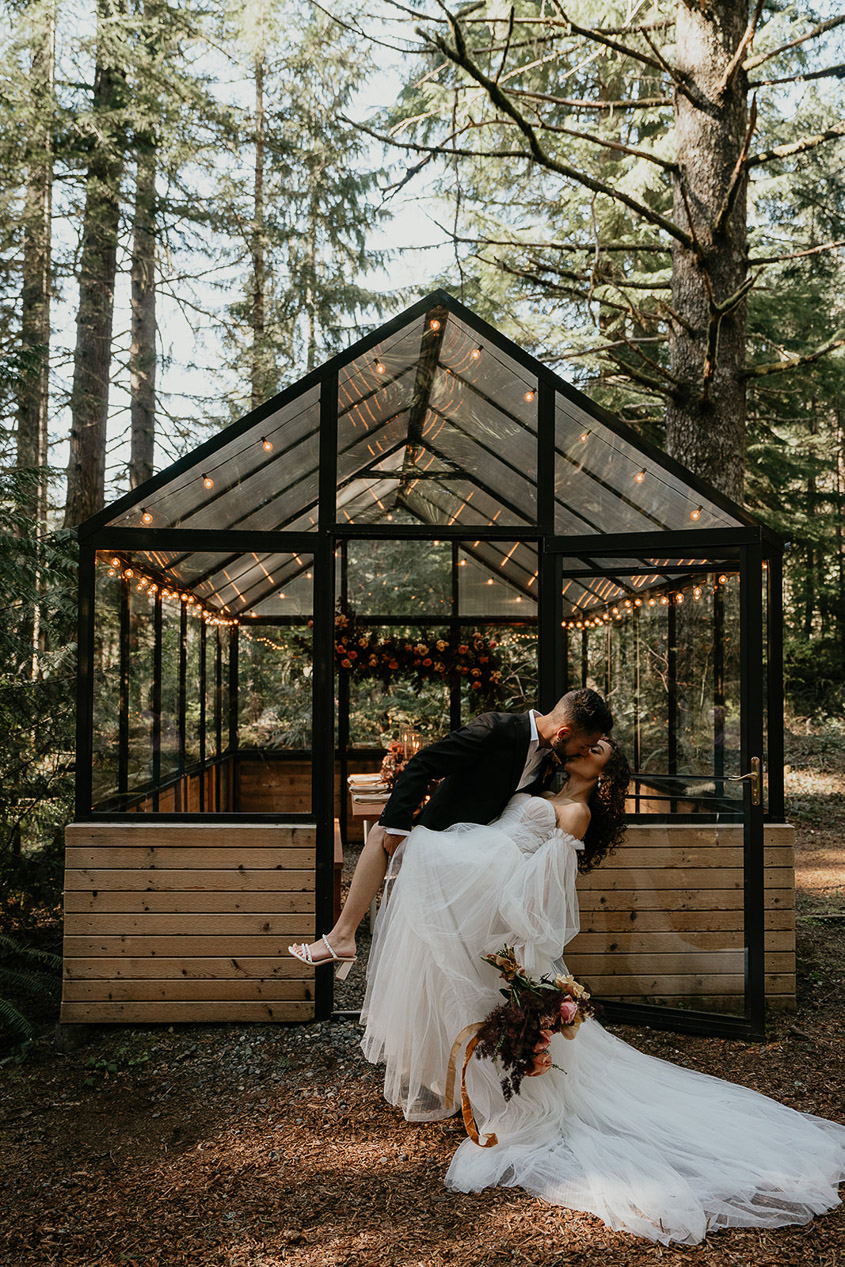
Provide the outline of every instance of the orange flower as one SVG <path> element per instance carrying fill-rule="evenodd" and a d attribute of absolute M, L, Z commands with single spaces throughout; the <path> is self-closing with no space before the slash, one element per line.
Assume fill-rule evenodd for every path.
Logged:
<path fill-rule="evenodd" d="M 472 685 L 472 689 L 476 689 L 477 690 L 481 689 L 481 684 L 479 681 L 475 681 L 470 685 Z"/>
<path fill-rule="evenodd" d="M 398 669 L 399 665 L 397 660 L 391 659 L 388 663 L 388 667 L 392 670 Z"/>
<path fill-rule="evenodd" d="M 432 663 L 431 658 L 425 658 L 422 662 L 424 667 L 430 667 Z"/>
<path fill-rule="evenodd" d="M 342 667 L 347 668 L 351 668 L 351 661 L 345 658 L 341 661 Z"/>
<path fill-rule="evenodd" d="M 467 644 L 460 644 L 457 649 L 459 654 L 466 654 L 469 649 Z"/>

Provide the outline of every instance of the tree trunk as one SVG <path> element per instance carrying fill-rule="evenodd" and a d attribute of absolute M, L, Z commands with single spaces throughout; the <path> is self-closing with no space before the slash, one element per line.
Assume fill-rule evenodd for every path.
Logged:
<path fill-rule="evenodd" d="M 745 32 L 749 7 L 738 0 L 679 0 L 677 10 L 678 69 L 694 101 L 676 88 L 675 99 L 676 158 L 679 170 L 675 179 L 674 212 L 675 221 L 696 238 L 693 250 L 677 241 L 673 248 L 673 308 L 678 317 L 670 327 L 671 370 L 680 385 L 666 412 L 666 446 L 673 456 L 737 501 L 742 501 L 745 448 L 746 389 L 743 375 L 746 328 L 746 307 L 741 288 L 747 276 L 745 171 L 733 180 L 742 156 L 747 126 L 747 78 L 741 67 L 723 90 L 723 78 Z"/>
<path fill-rule="evenodd" d="M 113 21 L 115 5 L 98 0 L 98 49 L 92 108 L 97 127 L 87 173 L 79 277 L 79 300 L 71 407 L 71 428 L 65 515 L 65 526 L 75 526 L 101 509 L 105 499 L 105 457 L 114 297 L 120 206 L 120 184 L 123 167 L 123 144 L 111 115 L 123 103 L 125 75 L 106 51 L 105 33 Z"/>
<path fill-rule="evenodd" d="M 266 238 L 264 195 L 265 129 L 264 86 L 265 67 L 263 46 L 255 56 L 255 151 L 253 205 L 253 225 L 251 238 L 252 278 L 252 346 L 251 371 L 251 407 L 255 408 L 263 403 L 267 393 L 266 348 Z"/>
<path fill-rule="evenodd" d="M 154 138 L 148 135 L 139 138 L 137 152 L 136 191 L 133 231 L 133 249 L 131 271 L 130 413 L 131 435 L 129 480 L 130 488 L 136 488 L 153 475 L 156 399 L 156 281 L 155 277 L 156 151 Z"/>
<path fill-rule="evenodd" d="M 20 470 L 38 472 L 22 494 L 24 509 L 40 533 L 46 519 L 48 439 L 50 315 L 52 250 L 53 121 L 55 46 L 55 8 L 50 2 L 46 7 L 31 60 L 30 80 L 33 127 L 25 198 L 21 304 L 21 344 L 25 362 L 18 392 L 17 429 L 17 465 Z"/>

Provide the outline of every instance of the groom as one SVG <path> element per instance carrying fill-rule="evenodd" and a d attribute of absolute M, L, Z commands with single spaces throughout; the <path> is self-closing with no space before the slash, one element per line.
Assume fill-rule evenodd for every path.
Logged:
<path fill-rule="evenodd" d="M 547 715 L 532 710 L 523 714 L 485 713 L 416 754 L 399 777 L 377 825 L 369 831 L 368 844 L 374 832 L 387 853 L 391 855 L 412 826 L 418 824 L 441 831 L 457 822 L 487 824 L 500 815 L 512 794 L 520 789 L 530 793 L 540 789 L 553 768 L 567 757 L 585 754 L 613 727 L 613 717 L 607 705 L 595 691 L 586 688 L 567 692 Z M 432 780 L 442 780 L 419 814 L 414 816 Z"/>
<path fill-rule="evenodd" d="M 523 714 L 485 713 L 416 754 L 399 777 L 380 819 L 368 833 L 339 919 L 331 931 L 310 945 L 297 943 L 288 948 L 293 955 L 310 966 L 328 962 L 347 963 L 355 960 L 355 931 L 380 888 L 388 866 L 388 859 L 416 823 L 441 831 L 457 822 L 486 824 L 498 817 L 515 791 L 538 792 L 553 767 L 568 757 L 586 754 L 613 725 L 612 713 L 600 695 L 587 688 L 565 694 L 547 715 L 533 710 Z M 419 814 L 415 815 L 432 779 L 441 781 Z"/>

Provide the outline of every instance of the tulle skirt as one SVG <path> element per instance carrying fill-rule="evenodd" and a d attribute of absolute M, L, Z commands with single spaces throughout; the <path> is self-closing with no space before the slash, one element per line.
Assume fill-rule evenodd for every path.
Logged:
<path fill-rule="evenodd" d="M 595 1214 L 610 1227 L 663 1243 L 697 1243 L 712 1229 L 748 1226 L 771 1228 L 805 1221 L 838 1205 L 838 1186 L 845 1178 L 845 1126 L 795 1111 L 751 1090 L 648 1056 L 608 1033 L 596 1020 L 587 1020 L 572 1042 L 555 1035 L 550 1048 L 555 1067 L 544 1075 L 524 1080 L 520 1094 L 505 1103 L 493 1063 L 472 1058 L 467 1069 L 467 1084 L 480 1134 L 496 1133 L 498 1144 L 484 1149 L 467 1139 L 460 1145 L 445 1176 L 448 1188 L 475 1192 L 491 1185 L 519 1186 L 550 1203 Z M 573 932 L 575 854 L 557 841 L 527 857 L 496 827 L 459 827 L 440 834 L 417 828 L 403 847 L 399 874 L 377 920 L 362 1018 L 366 1026 L 362 1045 L 368 1060 L 385 1063 L 385 1097 L 412 1121 L 439 1120 L 459 1108 L 459 1091 L 446 1101 L 446 1070 L 452 1041 L 464 1026 L 482 1018 L 501 1001 L 499 976 L 480 957 L 507 942 L 519 942 L 533 974 L 561 969 L 560 946 Z"/>

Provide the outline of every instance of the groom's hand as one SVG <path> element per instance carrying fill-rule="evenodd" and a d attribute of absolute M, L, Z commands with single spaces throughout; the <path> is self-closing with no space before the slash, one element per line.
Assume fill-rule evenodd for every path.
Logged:
<path fill-rule="evenodd" d="M 381 824 L 374 824 L 370 829 L 367 839 L 369 844 L 374 836 L 377 843 L 381 845 L 388 857 L 391 857 L 405 838 L 404 834 L 389 833 Z"/>

